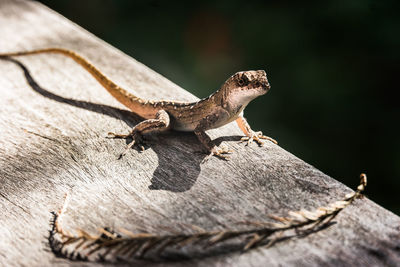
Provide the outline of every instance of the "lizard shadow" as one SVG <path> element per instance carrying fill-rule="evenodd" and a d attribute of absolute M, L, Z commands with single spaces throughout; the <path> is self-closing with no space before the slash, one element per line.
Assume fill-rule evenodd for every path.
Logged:
<path fill-rule="evenodd" d="M 213 158 L 208 159 L 208 154 L 204 151 L 202 146 L 195 135 L 191 133 L 179 132 L 173 132 L 173 136 L 168 136 L 167 140 L 163 139 L 172 133 L 159 135 L 157 137 L 166 141 L 167 142 L 171 141 L 177 145 L 172 144 L 167 151 L 159 144 L 164 142 L 159 140 L 157 143 L 151 146 L 154 151 L 159 155 L 164 155 L 159 157 L 159 164 L 154 172 L 149 189 L 152 190 L 163 190 L 175 192 L 184 192 L 191 189 L 191 188 L 195 183 L 201 171 L 201 164 L 208 160 L 223 160 L 212 157 Z M 218 146 L 224 141 L 239 141 L 242 136 L 222 136 L 213 140 L 213 143 Z"/>
<path fill-rule="evenodd" d="M 155 138 L 159 139 L 157 142 L 151 143 L 151 147 L 158 156 L 158 164 L 151 180 L 150 190 L 164 190 L 174 192 L 183 192 L 189 190 L 195 183 L 199 175 L 201 170 L 200 166 L 208 155 L 202 151 L 202 146 L 193 133 L 187 133 L 174 131 L 155 135 Z M 143 120 L 134 113 L 130 111 L 117 108 L 102 104 L 98 104 L 85 101 L 72 99 L 60 96 L 49 91 L 40 86 L 34 79 L 25 65 L 18 60 L 8 57 L 0 57 L 0 60 L 10 61 L 21 68 L 29 85 L 34 91 L 43 96 L 61 103 L 68 104 L 80 108 L 95 112 L 124 121 L 131 128 Z M 240 136 L 223 136 L 212 141 L 217 145 L 224 141 L 236 141 L 240 140 Z M 164 149 L 167 144 L 169 149 Z M 131 140 L 127 139 L 126 144 Z"/>
<path fill-rule="evenodd" d="M 93 103 L 86 101 L 72 99 L 63 97 L 53 93 L 45 89 L 38 84 L 34 79 L 25 65 L 19 61 L 9 57 L 0 57 L 1 60 L 9 61 L 15 64 L 20 67 L 23 71 L 26 79 L 30 87 L 36 92 L 43 96 L 56 101 L 74 106 L 80 108 L 95 112 L 115 118 L 123 121 L 132 127 L 141 121 L 140 117 L 130 111 L 117 108 L 106 105 Z"/>

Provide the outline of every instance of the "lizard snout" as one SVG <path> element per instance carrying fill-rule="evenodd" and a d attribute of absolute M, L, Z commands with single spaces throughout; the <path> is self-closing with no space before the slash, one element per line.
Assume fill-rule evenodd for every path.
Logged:
<path fill-rule="evenodd" d="M 263 89 L 266 91 L 270 90 L 271 86 L 269 82 L 267 81 L 269 80 L 265 80 L 262 84 Z"/>

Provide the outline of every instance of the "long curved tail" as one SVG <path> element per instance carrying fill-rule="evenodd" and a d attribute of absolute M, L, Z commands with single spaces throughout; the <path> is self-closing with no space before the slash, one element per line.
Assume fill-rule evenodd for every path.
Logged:
<path fill-rule="evenodd" d="M 135 112 L 136 106 L 142 102 L 140 98 L 128 92 L 124 89 L 120 87 L 112 81 L 105 75 L 87 60 L 75 52 L 70 50 L 59 48 L 48 48 L 44 49 L 34 50 L 28 51 L 5 53 L 0 53 L 0 57 L 11 57 L 18 56 L 31 55 L 45 53 L 53 53 L 62 54 L 71 58 L 79 64 L 91 74 L 111 95 L 124 105 L 130 109 Z"/>

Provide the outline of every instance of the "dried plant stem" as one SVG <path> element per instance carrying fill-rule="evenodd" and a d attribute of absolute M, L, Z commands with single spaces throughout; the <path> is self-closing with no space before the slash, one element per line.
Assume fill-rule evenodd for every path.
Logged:
<path fill-rule="evenodd" d="M 173 247 L 177 249 L 202 243 L 202 248 L 205 249 L 222 242 L 239 237 L 246 237 L 247 241 L 243 245 L 241 249 L 245 251 L 251 248 L 263 245 L 271 246 L 278 241 L 285 238 L 281 234 L 289 230 L 295 230 L 296 235 L 302 235 L 317 231 L 332 220 L 341 211 L 355 200 L 361 197 L 364 190 L 367 184 L 367 179 L 365 174 L 360 174 L 361 181 L 356 191 L 346 195 L 344 199 L 319 208 L 313 211 L 302 210 L 300 211 L 289 211 L 288 217 L 270 216 L 275 222 L 256 222 L 246 221 L 245 224 L 254 226 L 253 228 L 244 230 L 235 230 L 205 231 L 199 227 L 192 227 L 192 230 L 199 229 L 196 233 L 187 234 L 183 233 L 173 233 L 164 235 L 148 233 L 133 233 L 125 229 L 120 229 L 118 234 L 106 228 L 101 228 L 98 235 L 92 235 L 82 230 L 77 230 L 78 234 L 73 234 L 63 229 L 61 223 L 69 202 L 69 195 L 66 195 L 63 207 L 57 213 L 53 213 L 52 226 L 52 230 L 50 231 L 49 242 L 52 249 L 56 254 L 75 259 L 87 259 L 92 255 L 97 255 L 100 260 L 114 260 L 120 257 L 129 258 L 142 258 L 147 254 L 152 253 L 152 257 L 159 256 L 168 248 Z"/>

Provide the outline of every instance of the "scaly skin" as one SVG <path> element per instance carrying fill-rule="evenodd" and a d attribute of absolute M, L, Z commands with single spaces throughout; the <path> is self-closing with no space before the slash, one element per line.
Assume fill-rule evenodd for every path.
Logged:
<path fill-rule="evenodd" d="M 212 156 L 213 155 L 227 160 L 226 154 L 232 152 L 224 148 L 220 148 L 214 145 L 209 137 L 205 132 L 207 130 L 220 127 L 235 120 L 240 128 L 246 136 L 241 140 L 250 143 L 254 140 L 260 145 L 264 144 L 261 139 L 268 140 L 276 144 L 276 141 L 271 138 L 265 136 L 260 132 L 254 132 L 249 125 L 243 116 L 243 111 L 249 102 L 255 98 L 266 93 L 270 88 L 265 72 L 261 70 L 239 72 L 230 77 L 221 87 L 220 89 L 208 97 L 195 102 L 153 101 L 141 98 L 128 92 L 116 84 L 90 63 L 90 62 L 73 51 L 60 48 L 49 48 L 45 49 L 0 54 L 0 57 L 8 57 L 30 55 L 45 53 L 56 53 L 65 55 L 73 59 L 84 68 L 115 98 L 133 112 L 143 118 L 144 120 L 134 127 L 129 134 L 121 134 L 109 133 L 109 136 L 115 138 L 132 138 L 133 140 L 127 147 L 120 157 L 139 140 L 141 135 L 146 133 L 163 131 L 171 129 L 181 131 L 193 131 Z"/>

